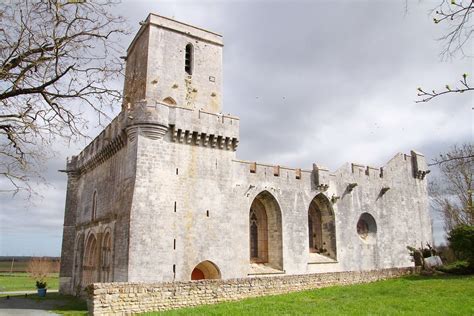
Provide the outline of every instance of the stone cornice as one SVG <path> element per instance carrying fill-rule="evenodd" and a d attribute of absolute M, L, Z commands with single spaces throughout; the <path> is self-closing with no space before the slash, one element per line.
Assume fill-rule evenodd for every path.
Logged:
<path fill-rule="evenodd" d="M 76 168 L 76 173 L 83 174 L 93 169 L 107 160 L 120 150 L 120 149 L 124 147 L 126 142 L 126 138 L 123 133 L 120 133 L 112 140 L 106 145 L 99 149 L 97 153 L 93 154 L 90 158 L 86 160 L 81 163 L 80 162 Z"/>

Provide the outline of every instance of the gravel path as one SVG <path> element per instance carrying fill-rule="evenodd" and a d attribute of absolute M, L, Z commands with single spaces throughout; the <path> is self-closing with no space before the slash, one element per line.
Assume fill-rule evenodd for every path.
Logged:
<path fill-rule="evenodd" d="M 0 297 L 0 315 L 41 315 L 57 315 L 47 310 L 55 309 L 55 307 L 65 304 L 64 302 L 57 300 L 50 300 L 38 301 L 22 297 L 11 297 L 7 299 L 7 297 Z"/>

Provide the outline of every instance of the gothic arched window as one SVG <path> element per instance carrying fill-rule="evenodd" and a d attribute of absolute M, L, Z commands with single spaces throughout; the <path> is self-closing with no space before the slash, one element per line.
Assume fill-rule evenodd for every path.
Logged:
<path fill-rule="evenodd" d="M 254 211 L 252 210 L 251 209 L 250 222 L 250 234 L 251 246 L 250 244 L 251 252 L 251 257 L 252 259 L 256 259 L 259 257 L 258 252 L 258 223 L 257 217 Z"/>
<path fill-rule="evenodd" d="M 185 70 L 188 75 L 192 75 L 193 61 L 193 47 L 190 43 L 186 45 L 185 52 Z"/>
<path fill-rule="evenodd" d="M 337 256 L 336 241 L 336 236 L 335 217 L 334 212 L 331 206 L 331 202 L 323 194 L 319 194 L 314 197 L 310 204 L 308 211 L 308 228 L 309 250 L 310 253 L 316 253 L 330 258 L 336 260 Z"/>

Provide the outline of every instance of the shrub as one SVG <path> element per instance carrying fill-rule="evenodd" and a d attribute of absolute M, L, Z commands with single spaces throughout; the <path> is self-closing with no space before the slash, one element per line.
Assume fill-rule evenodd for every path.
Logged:
<path fill-rule="evenodd" d="M 451 230 L 447 238 L 450 243 L 450 247 L 452 248 L 456 255 L 458 259 L 465 260 L 468 262 L 471 267 L 474 267 L 474 226 L 470 225 L 460 225 L 455 228 Z"/>
<path fill-rule="evenodd" d="M 441 258 L 443 263 L 445 264 L 449 264 L 454 262 L 457 261 L 456 257 L 453 250 L 447 245 L 443 244 L 442 244 L 436 247 L 436 249 L 438 254 Z"/>
<path fill-rule="evenodd" d="M 32 278 L 36 281 L 37 281 L 37 285 L 42 283 L 46 284 L 45 280 L 48 275 L 48 274 L 52 272 L 52 267 L 51 262 L 49 259 L 43 258 L 33 258 L 28 264 L 27 271 Z"/>
<path fill-rule="evenodd" d="M 474 273 L 474 269 L 472 266 L 471 267 L 467 261 L 457 261 L 450 264 L 441 266 L 436 269 L 438 270 L 449 274 L 462 275 L 472 274 Z"/>
<path fill-rule="evenodd" d="M 46 288 L 47 284 L 46 282 L 36 281 L 36 286 L 39 290 L 40 289 Z"/>

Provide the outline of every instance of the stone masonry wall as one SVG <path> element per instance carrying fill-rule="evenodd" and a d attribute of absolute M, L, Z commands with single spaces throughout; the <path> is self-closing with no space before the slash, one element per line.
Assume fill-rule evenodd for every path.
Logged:
<path fill-rule="evenodd" d="M 128 314 L 154 311 L 158 311 L 238 300 L 253 297 L 282 294 L 292 292 L 326 287 L 334 285 L 344 285 L 360 283 L 367 283 L 412 274 L 416 271 L 414 267 L 396 268 L 367 271 L 356 271 L 270 277 L 221 280 L 209 280 L 178 282 L 155 283 L 151 284 L 143 283 L 99 283 L 93 284 L 87 289 L 89 293 L 88 301 L 89 311 L 94 315 Z"/>

